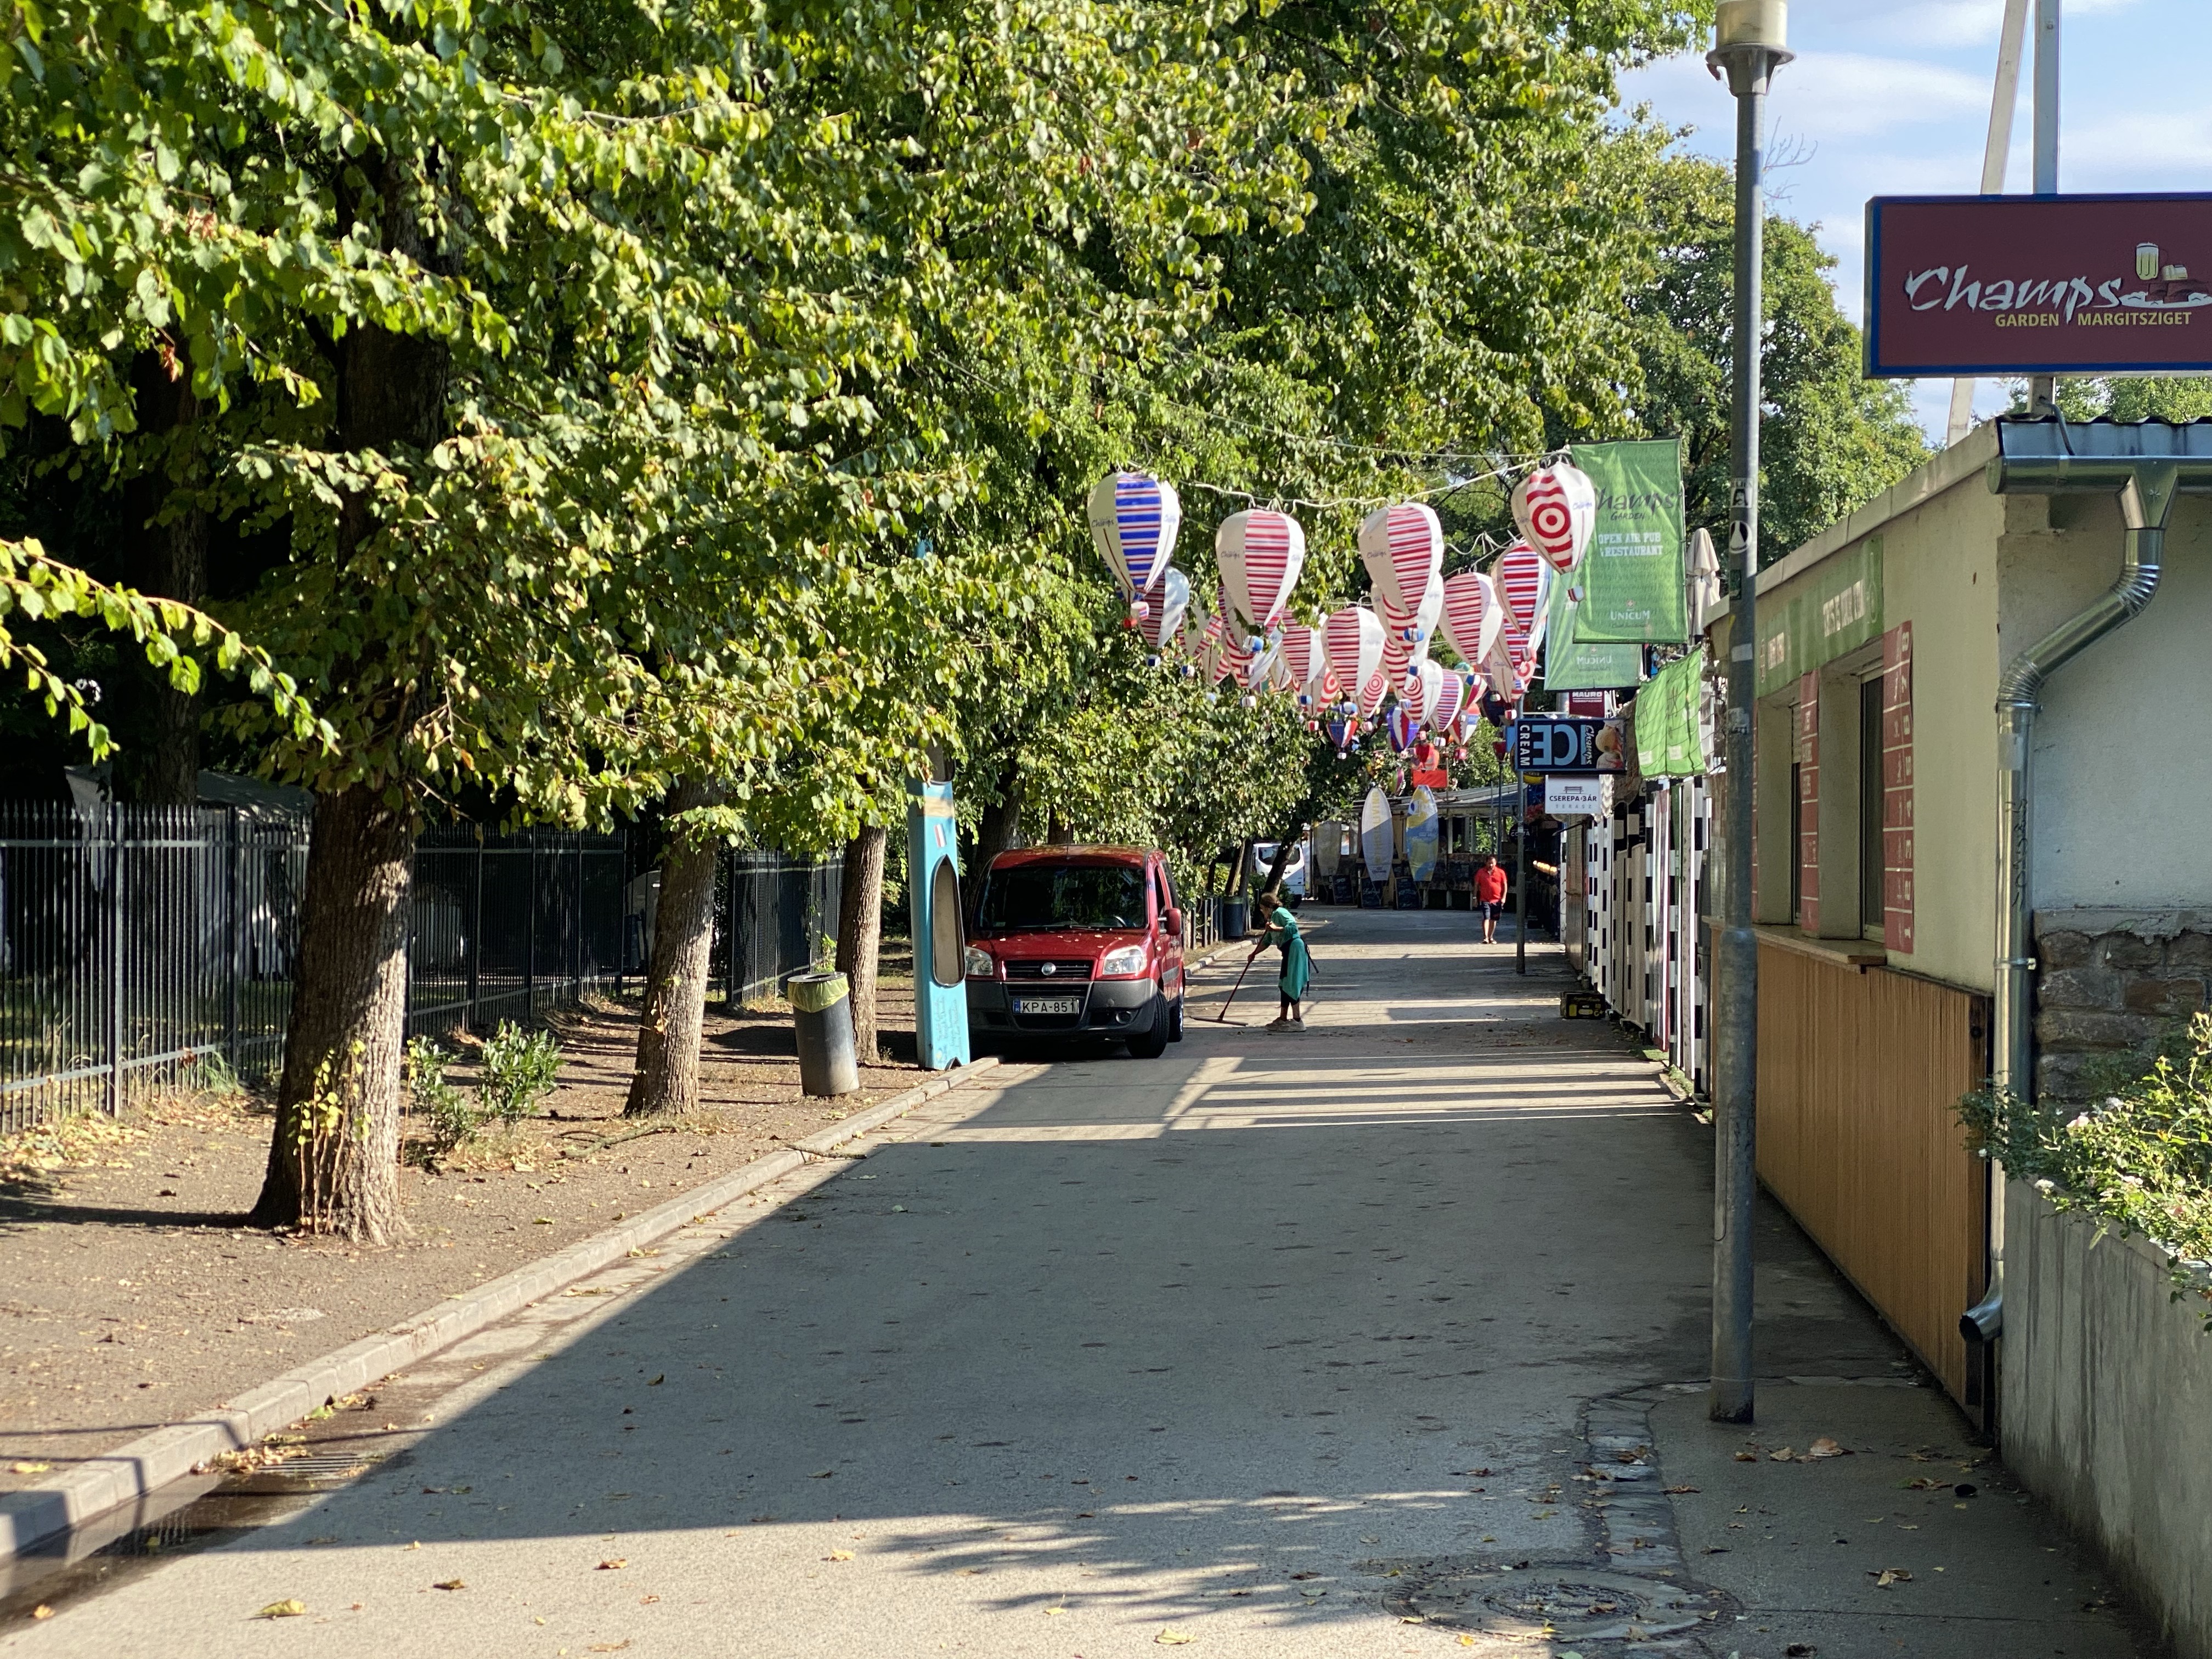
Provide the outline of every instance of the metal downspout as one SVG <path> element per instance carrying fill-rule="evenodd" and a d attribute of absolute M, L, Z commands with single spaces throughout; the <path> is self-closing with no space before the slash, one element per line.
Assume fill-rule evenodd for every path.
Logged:
<path fill-rule="evenodd" d="M 2036 965 L 2032 951 L 2031 829 L 2033 737 L 2040 695 L 2050 675 L 2094 642 L 2133 619 L 2150 604 L 2160 580 L 2166 531 L 2181 469 L 2173 461 L 2142 460 L 2133 463 L 2118 494 L 2127 531 L 2121 572 L 2110 591 L 2011 660 L 2001 676 L 1996 705 L 1998 752 L 1996 991 L 1993 1013 L 1994 1089 L 2024 1101 L 2033 1099 L 2033 1031 L 2029 1006 L 2029 975 Z M 2004 1274 L 2005 1178 L 2002 1166 L 1991 1161 L 1989 1202 L 1989 1287 L 1984 1301 L 1961 1316 L 1961 1330 L 1970 1345 L 1989 1343 L 2002 1332 Z M 2010 480 L 2021 490 L 2035 489 L 2032 466 Z M 1994 1399 L 1984 1402 L 1988 1420 L 1995 1420 Z"/>

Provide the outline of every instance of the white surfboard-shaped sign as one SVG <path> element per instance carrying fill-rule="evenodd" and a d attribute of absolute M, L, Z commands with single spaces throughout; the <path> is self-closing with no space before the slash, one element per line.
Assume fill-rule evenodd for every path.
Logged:
<path fill-rule="evenodd" d="M 1380 884 L 1389 880 L 1395 848 L 1393 820 L 1389 799 L 1380 787 L 1371 787 L 1364 803 L 1360 819 L 1362 854 L 1370 878 Z"/>

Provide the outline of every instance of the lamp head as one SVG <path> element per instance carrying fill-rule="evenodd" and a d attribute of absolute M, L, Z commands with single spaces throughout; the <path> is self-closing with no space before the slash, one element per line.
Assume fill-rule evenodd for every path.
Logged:
<path fill-rule="evenodd" d="M 1788 0 L 1718 0 L 1715 46 L 1721 51 L 1734 47 L 1759 47 L 1778 52 L 1787 52 Z"/>

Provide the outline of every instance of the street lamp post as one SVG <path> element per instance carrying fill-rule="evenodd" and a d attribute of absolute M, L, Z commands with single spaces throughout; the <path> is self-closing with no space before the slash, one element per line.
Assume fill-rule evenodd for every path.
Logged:
<path fill-rule="evenodd" d="M 1710 65 L 1737 99 L 1730 567 L 1734 588 L 1729 620 L 1725 750 L 1728 781 L 1717 1041 L 1715 1219 L 1710 1416 L 1717 1421 L 1750 1422 L 1753 1415 L 1753 1352 L 1758 968 L 1751 886 L 1753 816 L 1756 609 L 1763 306 L 1763 181 L 1765 100 L 1772 72 L 1787 61 L 1787 0 L 1721 0 Z"/>

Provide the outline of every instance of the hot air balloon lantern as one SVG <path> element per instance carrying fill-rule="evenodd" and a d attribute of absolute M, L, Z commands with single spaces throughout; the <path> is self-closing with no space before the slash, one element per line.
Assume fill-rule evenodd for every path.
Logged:
<path fill-rule="evenodd" d="M 1439 667 L 1437 690 L 1425 707 L 1424 717 L 1430 727 L 1441 738 L 1448 740 L 1455 731 L 1460 712 L 1465 707 L 1468 693 L 1468 680 L 1459 673 L 1443 671 Z"/>
<path fill-rule="evenodd" d="M 1419 723 L 1402 704 L 1390 709 L 1388 718 L 1389 740 L 1395 752 L 1402 754 L 1410 749 Z"/>
<path fill-rule="evenodd" d="M 1450 577 L 1443 584 L 1443 627 L 1453 650 L 1471 667 L 1486 660 L 1504 621 L 1505 611 L 1491 577 L 1471 570 Z"/>
<path fill-rule="evenodd" d="M 1506 632 L 1516 632 L 1525 641 L 1540 638 L 1539 618 L 1548 568 L 1544 557 L 1525 542 L 1517 542 L 1499 556 L 1495 573 L 1495 585 L 1505 605 L 1510 622 Z"/>
<path fill-rule="evenodd" d="M 1412 616 L 1419 611 L 1432 577 L 1440 574 L 1444 541 L 1438 516 L 1431 507 L 1420 503 L 1399 503 L 1376 509 L 1364 520 L 1358 536 L 1359 550 L 1378 601 L 1385 601 L 1401 615 Z"/>
<path fill-rule="evenodd" d="M 1139 629 L 1157 665 L 1158 659 L 1171 648 L 1182 632 L 1191 596 L 1191 586 L 1186 574 L 1170 566 L 1163 571 Z"/>
<path fill-rule="evenodd" d="M 1565 574 L 1580 565 L 1589 546 L 1595 526 L 1597 497 L 1589 477 L 1565 460 L 1528 473 L 1512 491 L 1512 513 L 1522 537 L 1553 568 Z"/>
<path fill-rule="evenodd" d="M 1265 636 L 1284 618 L 1287 603 L 1302 570 L 1305 556 L 1305 535 L 1296 519 L 1272 509 L 1252 508 L 1235 513 L 1222 523 L 1216 538 L 1217 563 L 1221 574 L 1225 611 L 1251 635 Z"/>
<path fill-rule="evenodd" d="M 1379 708 L 1390 684 L 1384 674 L 1385 629 L 1376 613 L 1364 606 L 1353 605 L 1339 610 L 1328 618 L 1322 630 L 1322 650 L 1346 696 L 1361 715 L 1370 717 Z"/>
<path fill-rule="evenodd" d="M 1289 622 L 1281 628 L 1279 651 L 1291 684 L 1299 690 L 1302 702 L 1307 700 L 1306 690 L 1322 665 L 1319 639 L 1312 628 L 1302 623 Z"/>
<path fill-rule="evenodd" d="M 1130 601 L 1132 625 L 1141 624 L 1146 613 L 1139 609 L 1170 561 L 1181 520 L 1180 501 L 1172 487 L 1147 474 L 1121 470 L 1099 481 L 1088 499 L 1088 516 L 1094 539 L 1102 557 Z"/>

